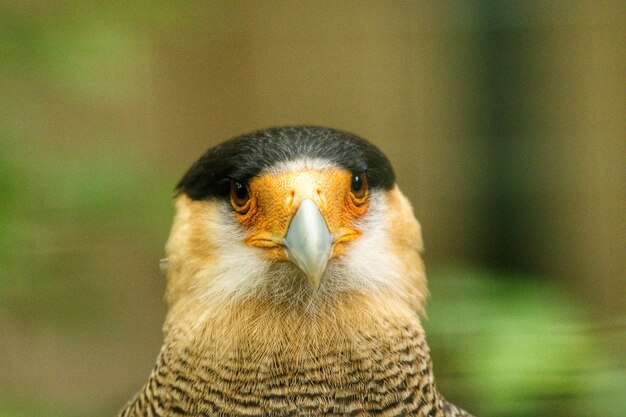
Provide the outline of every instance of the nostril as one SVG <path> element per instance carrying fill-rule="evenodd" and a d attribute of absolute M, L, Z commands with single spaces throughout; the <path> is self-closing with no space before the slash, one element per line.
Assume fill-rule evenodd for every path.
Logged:
<path fill-rule="evenodd" d="M 324 197 L 321 187 L 317 187 L 315 191 L 315 199 L 318 205 L 321 207 L 325 206 L 326 203 Z"/>
<path fill-rule="evenodd" d="M 292 207 L 295 197 L 295 190 L 291 190 L 287 199 L 287 205 L 288 207 Z"/>

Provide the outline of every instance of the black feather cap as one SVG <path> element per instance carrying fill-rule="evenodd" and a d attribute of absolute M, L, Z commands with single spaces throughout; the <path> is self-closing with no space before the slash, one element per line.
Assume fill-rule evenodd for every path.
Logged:
<path fill-rule="evenodd" d="M 389 160 L 378 148 L 354 134 L 329 128 L 312 126 L 287 126 L 260 130 L 233 138 L 208 150 L 187 172 L 177 186 L 177 192 L 187 194 L 191 199 L 198 200 L 213 197 L 225 197 L 229 194 L 231 180 L 246 182 L 262 172 L 270 169 L 278 163 L 304 158 L 309 159 L 320 159 L 356 174 L 366 172 L 370 189 L 391 189 L 396 179 Z"/>

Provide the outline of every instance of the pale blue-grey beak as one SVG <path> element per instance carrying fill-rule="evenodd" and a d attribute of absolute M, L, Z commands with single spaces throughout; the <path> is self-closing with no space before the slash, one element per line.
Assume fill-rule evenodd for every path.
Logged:
<path fill-rule="evenodd" d="M 311 287 L 316 291 L 319 287 L 321 279 L 331 255 L 333 239 L 324 218 L 315 202 L 310 199 L 305 199 L 301 203 L 290 223 L 285 240 L 286 249 L 289 259 L 301 269 L 307 276 Z"/>

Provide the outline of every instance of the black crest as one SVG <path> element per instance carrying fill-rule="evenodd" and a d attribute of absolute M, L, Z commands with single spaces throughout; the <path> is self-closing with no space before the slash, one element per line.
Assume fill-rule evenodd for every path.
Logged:
<path fill-rule="evenodd" d="M 370 188 L 390 189 L 394 185 L 395 177 L 390 162 L 380 150 L 365 140 L 353 134 L 329 128 L 310 126 L 287 126 L 256 131 L 248 134 L 236 137 L 210 149 L 190 168 L 177 186 L 177 191 L 197 200 L 210 197 L 227 196 L 229 192 L 230 182 L 234 180 L 246 182 L 251 178 L 279 163 L 303 158 L 324 160 L 354 173 L 366 172 Z"/>

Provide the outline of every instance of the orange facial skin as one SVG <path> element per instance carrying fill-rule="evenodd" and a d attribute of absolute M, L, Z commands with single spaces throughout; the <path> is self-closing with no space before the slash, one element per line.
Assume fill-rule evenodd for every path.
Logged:
<path fill-rule="evenodd" d="M 245 241 L 248 245 L 264 249 L 265 256 L 276 261 L 288 260 L 283 242 L 291 220 L 303 200 L 310 199 L 316 203 L 325 220 L 333 239 L 333 257 L 341 256 L 345 250 L 345 242 L 358 238 L 361 233 L 356 226 L 359 219 L 367 212 L 369 204 L 369 194 L 366 188 L 356 195 L 351 189 L 352 173 L 338 168 L 330 168 L 322 170 L 306 170 L 297 172 L 269 173 L 253 178 L 248 184 L 249 198 L 242 206 L 242 200 L 231 197 L 231 205 L 234 207 L 236 219 L 249 231 Z"/>

